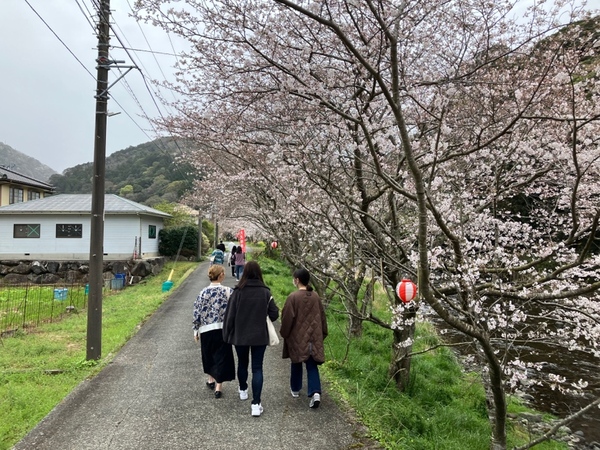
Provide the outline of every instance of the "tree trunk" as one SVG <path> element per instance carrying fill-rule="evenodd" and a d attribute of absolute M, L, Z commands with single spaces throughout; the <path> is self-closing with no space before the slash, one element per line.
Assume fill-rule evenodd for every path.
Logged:
<path fill-rule="evenodd" d="M 392 345 L 392 357 L 389 369 L 389 376 L 395 380 L 396 387 L 402 392 L 406 391 L 410 382 L 410 374 L 411 358 L 415 329 L 416 308 L 409 308 L 403 314 L 403 322 L 404 326 L 400 329 L 395 329 L 393 335 L 394 339 Z M 408 341 L 408 345 L 404 344 Z"/>
<path fill-rule="evenodd" d="M 492 431 L 492 435 L 490 445 L 490 450 L 506 450 L 507 446 L 506 435 L 506 427 L 507 407 L 505 393 L 503 388 L 502 373 L 502 369 L 493 352 L 493 349 L 487 343 L 480 341 L 483 345 L 486 356 L 485 363 L 490 371 L 484 371 L 482 378 L 486 394 L 486 400 L 489 419 Z"/>
<path fill-rule="evenodd" d="M 357 338 L 361 336 L 363 331 L 362 320 L 360 317 L 360 313 L 358 308 L 356 302 L 351 301 L 348 305 L 349 313 L 349 325 L 348 323 L 349 331 L 349 336 L 352 338 Z"/>

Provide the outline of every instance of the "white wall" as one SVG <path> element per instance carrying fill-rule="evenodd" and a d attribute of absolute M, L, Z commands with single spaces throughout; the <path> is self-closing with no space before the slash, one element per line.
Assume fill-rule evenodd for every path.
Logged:
<path fill-rule="evenodd" d="M 46 215 L 20 214 L 18 215 L 0 215 L 0 259 L 89 260 L 90 234 L 90 215 Z M 104 260 L 111 260 L 132 259 L 134 251 L 135 238 L 142 236 L 142 253 L 138 257 L 150 257 L 158 255 L 158 232 L 163 227 L 162 219 L 132 215 L 106 215 L 104 229 Z M 40 238 L 13 238 L 14 224 L 40 224 Z M 83 224 L 82 238 L 56 238 L 56 224 Z M 157 239 L 148 239 L 148 228 L 150 224 L 157 226 Z"/>
<path fill-rule="evenodd" d="M 148 216 L 144 216 L 141 220 L 141 231 L 139 235 L 142 239 L 142 244 L 141 248 L 142 252 L 142 257 L 158 256 L 158 237 L 160 230 L 164 228 L 163 221 L 162 219 L 152 217 Z M 150 224 L 156 226 L 156 238 L 152 239 L 148 238 L 149 232 L 149 228 Z"/>

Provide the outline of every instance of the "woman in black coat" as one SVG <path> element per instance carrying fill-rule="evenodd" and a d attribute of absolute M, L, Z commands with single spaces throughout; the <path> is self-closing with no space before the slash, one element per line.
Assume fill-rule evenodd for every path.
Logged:
<path fill-rule="evenodd" d="M 279 310 L 268 288 L 264 283 L 259 263 L 250 260 L 245 266 L 241 279 L 231 295 L 224 317 L 223 334 L 224 341 L 234 345 L 238 359 L 238 369 L 239 391 L 240 399 L 244 400 L 248 398 L 248 369 L 251 353 L 252 387 L 252 397 L 251 414 L 256 417 L 260 416 L 263 411 L 261 396 L 263 384 L 263 372 L 262 367 L 266 348 L 269 342 L 266 320 L 267 316 L 274 322 L 279 316 Z"/>

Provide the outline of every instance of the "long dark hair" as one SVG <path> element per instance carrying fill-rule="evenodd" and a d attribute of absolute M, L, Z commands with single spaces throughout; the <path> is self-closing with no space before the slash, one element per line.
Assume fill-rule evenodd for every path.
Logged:
<path fill-rule="evenodd" d="M 300 269 L 295 270 L 293 274 L 293 278 L 297 278 L 303 286 L 306 286 L 307 291 L 311 291 L 313 290 L 312 285 L 311 287 L 309 283 L 310 281 L 310 274 L 307 270 L 303 268 L 298 268 Z"/>
<path fill-rule="evenodd" d="M 253 279 L 258 280 L 264 285 L 263 277 L 262 275 L 262 271 L 259 265 L 256 261 L 249 261 L 244 265 L 244 269 L 241 277 L 237 287 L 241 289 L 246 285 L 247 281 Z"/>

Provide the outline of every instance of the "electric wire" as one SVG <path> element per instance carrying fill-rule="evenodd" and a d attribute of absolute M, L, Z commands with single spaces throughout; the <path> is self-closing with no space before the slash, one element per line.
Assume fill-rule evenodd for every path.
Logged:
<path fill-rule="evenodd" d="M 114 24 L 119 30 L 120 34 L 129 46 L 125 47 L 121 46 L 120 48 L 124 49 L 129 57 L 133 60 L 132 54 L 128 51 L 131 47 L 130 43 L 123 31 L 116 21 L 117 20 L 113 20 Z M 135 62 L 135 60 L 133 61 L 136 66 L 136 69 L 142 73 L 144 72 L 149 73 L 149 71 L 143 63 L 140 57 L 139 61 L 139 65 L 141 65 L 143 71 L 138 67 L 138 63 Z M 155 60 L 164 79 L 167 79 L 155 56 L 153 55 Z M 113 32 L 121 44 L 122 42 L 121 40 L 113 29 Z M 160 89 L 159 87 L 158 92 L 154 92 L 158 95 L 160 95 Z M 149 44 L 144 34 L 144 38 L 149 46 Z M 130 95 L 134 95 L 132 90 L 130 90 Z M 139 106 L 140 102 L 134 99 Z M 122 74 L 121 69 L 117 69 L 121 72 Z M 126 83 L 125 79 L 122 80 Z M 174 97 L 175 101 L 177 99 Z M 115 46 L 112 47 L 115 48 Z M 164 106 L 167 107 L 167 105 Z"/>
<path fill-rule="evenodd" d="M 113 46 L 112 47 L 112 48 L 125 50 L 129 50 L 134 52 L 149 53 L 153 53 L 151 54 L 170 56 L 177 57 L 178 55 L 174 53 L 164 52 L 152 50 L 135 48 L 131 47 Z"/>
<path fill-rule="evenodd" d="M 136 22 L 141 33 L 149 49 L 153 49 L 149 42 L 139 22 L 137 20 Z M 161 74 L 166 81 L 167 78 L 163 71 L 161 66 L 156 57 L 156 53 L 152 52 L 152 55 L 156 64 L 159 69 Z M 126 0 L 129 7 L 132 12 L 133 10 L 129 1 L 129 0 Z M 171 92 L 174 100 L 177 100 L 172 91 Z"/>
<path fill-rule="evenodd" d="M 76 60 L 95 81 L 96 78 L 89 70 L 74 53 L 69 47 L 58 35 L 46 21 L 42 17 L 37 11 L 29 2 L 28 0 L 24 0 L 25 2 L 46 26 L 54 35 L 59 41 L 69 52 Z"/>
<path fill-rule="evenodd" d="M 96 28 L 97 24 L 93 23 L 92 22 L 92 15 L 86 5 L 86 7 L 85 7 L 87 11 L 87 15 L 86 13 L 83 9 L 82 5 L 80 4 L 79 0 L 75 0 L 76 3 L 79 8 L 79 9 L 94 32 L 96 31 Z"/>

